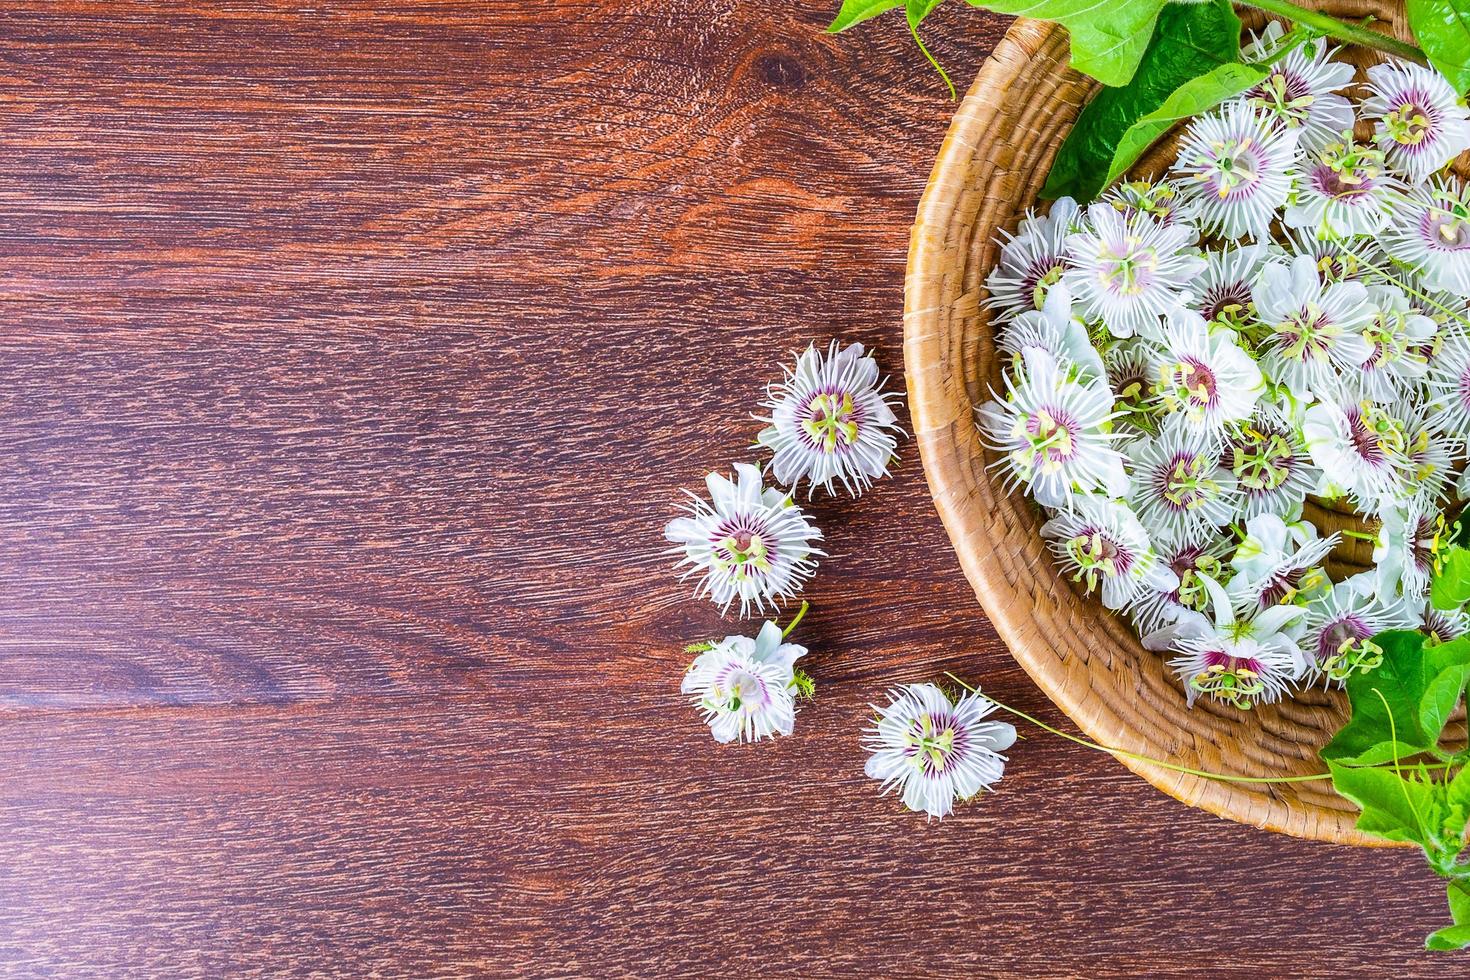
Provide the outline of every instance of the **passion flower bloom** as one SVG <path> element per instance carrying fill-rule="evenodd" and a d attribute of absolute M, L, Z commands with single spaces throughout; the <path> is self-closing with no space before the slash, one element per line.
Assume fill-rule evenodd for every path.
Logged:
<path fill-rule="evenodd" d="M 1298 400 L 1335 396 L 1340 386 L 1338 373 L 1355 369 L 1367 359 L 1372 349 L 1362 333 L 1372 322 L 1373 312 L 1365 286 L 1357 282 L 1336 282 L 1323 285 L 1312 257 L 1298 254 L 1289 265 L 1273 261 L 1265 266 L 1253 291 L 1257 314 L 1268 331 L 1262 365 L 1267 378 L 1284 387 Z"/>
<path fill-rule="evenodd" d="M 685 675 L 680 690 L 692 698 L 717 742 L 726 743 L 737 740 L 752 742 L 773 735 L 791 735 L 795 713 L 794 662 L 808 652 L 803 646 L 784 643 L 780 627 L 769 621 L 764 624 L 755 638 L 730 635 L 699 654 Z"/>
<path fill-rule="evenodd" d="M 1221 464 L 1218 445 L 1208 431 L 1177 414 L 1166 418 L 1157 437 L 1140 437 L 1128 446 L 1133 486 L 1130 504 L 1151 537 L 1162 545 L 1182 543 L 1202 544 L 1234 521 L 1240 508 L 1240 494 L 1235 476 Z"/>
<path fill-rule="evenodd" d="M 882 390 L 877 364 L 860 343 L 842 347 L 834 339 L 825 355 L 812 345 L 798 358 L 795 369 L 785 368 L 786 378 L 768 389 L 764 406 L 770 408 L 769 426 L 758 434 L 758 444 L 775 453 L 770 466 L 777 482 L 794 490 L 801 480 L 809 481 L 809 496 L 820 486 L 831 494 L 837 481 L 854 497 L 861 495 L 876 479 L 886 475 L 897 446 L 898 425 L 890 404 L 898 396 Z"/>
<path fill-rule="evenodd" d="M 1404 498 L 1409 476 L 1413 469 L 1409 427 L 1400 406 L 1381 406 L 1368 402 L 1352 403 L 1323 402 L 1307 409 L 1303 429 L 1308 450 L 1332 487 L 1351 494 L 1359 507 L 1369 513 L 1376 513 Z"/>
<path fill-rule="evenodd" d="M 1470 146 L 1470 115 L 1460 103 L 1457 94 L 1446 79 L 1433 69 L 1400 62 L 1389 62 L 1368 68 L 1370 97 L 1362 103 L 1364 117 L 1375 121 L 1375 142 L 1385 153 L 1387 164 L 1413 184 L 1421 183 Z"/>
<path fill-rule="evenodd" d="M 1298 427 L 1291 425 L 1282 411 L 1274 405 L 1262 404 L 1246 423 L 1232 429 L 1226 439 L 1221 459 L 1235 476 L 1242 495 L 1242 515 L 1247 521 L 1261 514 L 1272 514 L 1287 521 L 1295 520 L 1300 516 L 1305 499 L 1319 483 L 1321 472 L 1312 461 Z"/>
<path fill-rule="evenodd" d="M 1069 264 L 1065 241 L 1075 230 L 1078 219 L 1078 206 L 1072 199 L 1064 197 L 1054 201 L 1047 216 L 1040 216 L 1033 210 L 1028 211 L 1014 236 L 1001 232 L 1004 239 L 998 263 L 985 282 L 990 295 L 989 304 L 1001 320 L 1024 312 L 1042 310 L 1048 290 L 1060 281 Z"/>
<path fill-rule="evenodd" d="M 1297 133 L 1302 147 L 1308 150 L 1320 149 L 1353 128 L 1354 114 L 1349 100 L 1335 93 L 1353 82 L 1353 66 L 1331 59 L 1336 49 L 1329 51 L 1325 39 L 1319 38 L 1296 46 L 1272 64 L 1266 79 L 1246 93 L 1246 98 L 1259 109 L 1269 114 Z M 1265 63 L 1278 51 L 1285 31 L 1280 22 L 1272 21 L 1263 33 L 1242 47 L 1241 58 L 1244 63 Z"/>
<path fill-rule="evenodd" d="M 1401 205 L 1399 218 L 1384 239 L 1386 250 L 1395 258 L 1416 270 L 1431 289 L 1444 290 L 1462 298 L 1470 296 L 1470 189 L 1437 178 L 1426 186 L 1415 189 Z"/>
<path fill-rule="evenodd" d="M 1072 263 L 1063 276 L 1084 318 L 1101 322 L 1115 337 L 1130 337 L 1136 333 L 1151 336 L 1158 334 L 1163 316 L 1182 304 L 1192 281 L 1203 271 L 1204 261 L 1193 247 L 1197 234 L 1186 224 L 1165 225 L 1146 214 L 1125 215 L 1104 202 L 1089 205 L 1087 228 L 1067 239 L 1067 251 Z"/>
<path fill-rule="evenodd" d="M 1248 102 L 1237 100 L 1192 122 L 1183 138 L 1176 166 L 1182 191 L 1198 206 L 1198 222 L 1205 231 L 1229 239 L 1266 237 L 1279 209 L 1285 204 L 1292 187 L 1292 175 L 1298 149 L 1296 133 Z"/>
<path fill-rule="evenodd" d="M 1206 268 L 1201 278 L 1198 311 L 1206 321 L 1242 330 L 1256 321 L 1252 288 L 1266 262 L 1280 255 L 1280 249 L 1268 244 L 1253 244 L 1205 251 Z"/>
<path fill-rule="evenodd" d="M 1084 324 L 1074 316 L 1070 293 L 1065 284 L 1059 283 L 1048 291 L 1042 310 L 1023 312 L 1002 326 L 997 344 L 1001 351 L 1010 355 L 1015 370 L 1024 370 L 1024 353 L 1028 348 L 1043 351 L 1064 369 L 1074 369 L 1079 378 L 1087 380 L 1102 378 L 1107 374 L 1102 359 L 1093 345 Z"/>
<path fill-rule="evenodd" d="M 1058 514 L 1042 526 L 1041 535 L 1051 541 L 1051 547 L 1063 569 L 1090 592 L 1101 590 L 1102 603 L 1111 609 L 1122 610 L 1150 591 L 1170 591 L 1179 585 L 1173 573 L 1161 565 L 1151 543 L 1148 533 L 1133 512 L 1119 502 L 1095 495 L 1084 495 L 1076 499 L 1073 511 Z"/>
<path fill-rule="evenodd" d="M 1161 357 L 1154 389 L 1166 412 L 1179 414 L 1207 434 L 1216 435 L 1229 423 L 1242 421 L 1251 415 L 1264 384 L 1261 371 L 1249 354 L 1236 344 L 1236 333 L 1227 327 L 1210 328 L 1201 315 L 1191 310 L 1178 310 L 1171 313 L 1163 336 Z"/>
<path fill-rule="evenodd" d="M 1395 205 L 1405 190 L 1403 183 L 1387 171 L 1383 151 L 1372 148 L 1365 148 L 1347 139 L 1333 142 L 1310 157 L 1295 178 L 1283 219 L 1287 226 L 1307 230 L 1322 238 L 1335 238 L 1374 235 L 1388 224 Z"/>
<path fill-rule="evenodd" d="M 736 464 L 734 481 L 714 472 L 705 478 L 711 501 L 690 494 L 689 515 L 669 522 L 665 537 L 678 545 L 672 552 L 683 556 L 680 565 L 689 565 L 683 576 L 699 575 L 695 596 L 706 595 L 726 612 L 738 598 L 742 617 L 797 594 L 816 568 L 816 558 L 824 554 L 813 545 L 823 536 L 787 494 L 776 488 L 764 489 L 760 469 L 750 464 Z"/>
<path fill-rule="evenodd" d="M 1385 630 L 1412 628 L 1418 618 L 1401 597 L 1385 597 L 1378 593 L 1375 574 L 1365 572 L 1336 584 L 1331 590 L 1308 605 L 1305 635 L 1301 643 L 1308 655 L 1308 675 L 1342 683 L 1354 673 L 1371 671 L 1382 663 L 1382 649 L 1372 642 L 1372 637 Z"/>
<path fill-rule="evenodd" d="M 1113 399 L 1105 381 L 1070 379 L 1053 358 L 1033 348 L 1025 353 L 1025 369 L 1017 379 L 1006 376 L 1007 397 L 990 401 L 978 410 L 981 433 L 991 447 L 1002 454 L 1013 481 L 1026 485 L 1029 493 L 1044 506 L 1056 508 L 1070 507 L 1074 494 L 1100 490 L 1111 496 L 1123 496 L 1129 484 L 1121 455 L 1114 446 L 1118 436 L 1109 429 L 1113 416 Z"/>
<path fill-rule="evenodd" d="M 1213 619 L 1197 614 L 1184 615 L 1168 632 L 1173 648 L 1179 653 L 1168 662 L 1184 684 L 1189 707 L 1202 694 L 1242 710 L 1281 699 L 1306 668 L 1302 652 L 1291 633 L 1307 612 L 1301 606 L 1279 605 L 1261 610 L 1252 605 L 1236 611 L 1222 586 L 1206 577 L 1200 580 L 1212 596 Z"/>
<path fill-rule="evenodd" d="M 864 748 L 871 753 L 864 768 L 868 777 L 881 782 L 880 794 L 897 788 L 907 809 L 940 818 L 951 814 L 955 800 L 968 800 L 1001 780 L 1007 758 L 1002 754 L 1014 744 L 1017 732 L 1010 723 L 984 720 L 996 707 L 980 694 L 970 694 L 953 703 L 935 684 L 912 684 L 890 691 L 887 706 L 872 706 L 877 713 L 874 725 L 865 733 Z"/>
<path fill-rule="evenodd" d="M 1274 514 L 1261 514 L 1247 521 L 1245 536 L 1230 560 L 1235 573 L 1226 590 L 1234 603 L 1254 604 L 1261 609 L 1283 604 L 1300 604 L 1326 590 L 1332 584 L 1321 564 L 1340 539 L 1337 533 L 1322 539 L 1314 526 L 1303 522 L 1289 524 Z"/>

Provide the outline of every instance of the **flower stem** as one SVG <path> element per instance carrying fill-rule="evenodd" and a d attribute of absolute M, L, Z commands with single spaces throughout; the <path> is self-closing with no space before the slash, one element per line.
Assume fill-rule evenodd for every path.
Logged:
<path fill-rule="evenodd" d="M 967 684 L 951 672 L 946 675 L 965 690 L 983 697 L 999 708 L 1036 726 L 1045 731 L 1085 747 L 1120 757 L 1146 763 L 1168 770 L 1224 782 L 1267 784 L 1304 782 L 1331 779 L 1330 773 L 1299 776 L 1267 777 L 1253 777 L 1213 773 L 1177 765 L 1125 750 L 1104 746 L 1059 730 L 1026 713 L 997 701 L 994 697 Z"/>
<path fill-rule="evenodd" d="M 782 634 L 783 639 L 787 638 L 800 622 L 807 612 L 810 607 L 810 602 L 803 600 L 801 606 L 788 625 L 783 629 Z"/>
<path fill-rule="evenodd" d="M 1428 65 L 1427 58 L 1418 47 L 1369 29 L 1361 25 L 1340 20 L 1330 15 L 1298 5 L 1287 0 L 1243 0 L 1242 5 L 1256 8 L 1288 19 L 1295 23 L 1305 25 L 1328 36 L 1350 43 L 1367 47 L 1422 65 Z"/>

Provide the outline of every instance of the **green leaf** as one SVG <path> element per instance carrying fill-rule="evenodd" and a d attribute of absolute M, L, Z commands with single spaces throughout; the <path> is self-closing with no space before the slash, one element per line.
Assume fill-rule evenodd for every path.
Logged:
<path fill-rule="evenodd" d="M 1470 549 L 1456 545 L 1448 549 L 1440 561 L 1432 580 L 1430 594 L 1433 607 L 1440 610 L 1455 610 L 1470 600 Z"/>
<path fill-rule="evenodd" d="M 1267 66 L 1231 63 L 1222 65 L 1184 83 L 1170 95 L 1158 109 L 1138 119 L 1123 135 L 1107 171 L 1104 186 L 1123 174 L 1142 154 L 1145 150 L 1181 120 L 1197 115 L 1253 87 L 1267 77 L 1269 70 Z"/>
<path fill-rule="evenodd" d="M 1415 37 L 1430 61 L 1462 96 L 1470 91 L 1470 0 L 1407 0 L 1406 6 L 1409 23 Z"/>
<path fill-rule="evenodd" d="M 1147 47 L 1165 0 L 994 0 L 967 0 L 971 5 L 998 12 L 1057 22 L 1069 30 L 1072 66 L 1109 86 L 1122 86 L 1132 80 Z"/>
<path fill-rule="evenodd" d="M 1426 938 L 1426 949 L 1443 951 L 1463 949 L 1470 944 L 1470 887 L 1464 880 L 1451 880 L 1447 885 L 1447 898 L 1452 920 L 1456 924 L 1440 929 Z"/>
<path fill-rule="evenodd" d="M 1159 108 L 1176 89 L 1209 68 L 1238 59 L 1241 22 L 1226 0 L 1214 0 L 1210 3 L 1167 6 L 1159 16 L 1153 36 L 1131 81 L 1122 87 L 1104 87 L 1083 108 L 1058 153 L 1042 194 L 1049 199 L 1068 195 L 1084 203 L 1097 195 L 1106 183 L 1102 178 L 1115 155 L 1119 139 L 1137 120 Z"/>
<path fill-rule="evenodd" d="M 841 8 L 827 29 L 828 33 L 838 33 L 858 24 L 864 22 L 890 10 L 905 6 L 905 0 L 843 0 Z"/>
<path fill-rule="evenodd" d="M 1425 648 L 1423 634 L 1407 631 L 1389 631 L 1373 637 L 1384 652 L 1383 664 L 1372 672 L 1351 676 L 1346 685 L 1352 712 L 1350 719 L 1320 754 L 1325 761 L 1346 766 L 1369 766 L 1435 751 L 1445 722 L 1470 680 L 1470 637 Z"/>
<path fill-rule="evenodd" d="M 1431 784 L 1415 779 L 1407 779 L 1389 767 L 1368 767 L 1358 768 L 1328 763 L 1334 786 L 1339 793 L 1359 806 L 1361 813 L 1356 825 L 1359 830 L 1388 840 L 1418 843 L 1427 853 L 1438 846 L 1438 831 L 1442 823 L 1442 807 Z"/>

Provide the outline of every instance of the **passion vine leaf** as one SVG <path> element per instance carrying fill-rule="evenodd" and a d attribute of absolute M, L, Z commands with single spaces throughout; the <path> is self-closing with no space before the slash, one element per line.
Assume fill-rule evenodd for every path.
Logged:
<path fill-rule="evenodd" d="M 1431 63 L 1462 96 L 1470 92 L 1470 0 L 1407 0 L 1406 8 L 1409 23 L 1415 37 Z"/>
<path fill-rule="evenodd" d="M 1102 178 L 1117 155 L 1119 139 L 1138 121 L 1161 107 L 1172 93 L 1207 69 L 1238 60 L 1241 23 L 1227 0 L 1213 0 L 1207 3 L 1167 6 L 1159 15 L 1152 38 L 1130 83 L 1120 87 L 1104 87 L 1084 107 L 1059 151 L 1041 195 L 1050 199 L 1068 195 L 1084 203 L 1096 196 L 1108 182 Z"/>
<path fill-rule="evenodd" d="M 1147 47 L 1165 0 L 1112 0 L 1106 3 L 1095 0 L 966 0 L 970 5 L 999 12 L 1056 22 L 1066 27 L 1070 35 L 1071 65 L 1108 86 L 1123 86 L 1133 78 Z"/>
<path fill-rule="evenodd" d="M 1356 825 L 1359 830 L 1387 840 L 1418 843 L 1427 853 L 1439 845 L 1438 831 L 1443 823 L 1443 805 L 1435 786 L 1426 778 L 1406 778 L 1394 769 L 1386 767 L 1350 767 L 1328 762 L 1335 790 L 1360 807 L 1361 813 Z M 1423 775 L 1416 770 L 1403 770 L 1414 775 Z"/>
<path fill-rule="evenodd" d="M 1346 686 L 1352 712 L 1349 720 L 1320 754 L 1325 761 L 1343 767 L 1373 766 L 1426 753 L 1435 754 L 1446 721 L 1470 682 L 1470 637 L 1426 648 L 1423 634 L 1410 631 L 1388 631 L 1373 637 L 1383 651 L 1383 664 L 1375 670 L 1349 678 Z"/>
<path fill-rule="evenodd" d="M 906 6 L 905 0 L 844 0 L 838 13 L 826 30 L 831 33 L 840 32 L 890 10 Z"/>

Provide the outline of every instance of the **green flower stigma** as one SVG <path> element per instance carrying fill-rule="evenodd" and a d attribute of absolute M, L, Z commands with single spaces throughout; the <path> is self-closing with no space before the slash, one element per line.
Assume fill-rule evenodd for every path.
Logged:
<path fill-rule="evenodd" d="M 1232 445 L 1231 470 L 1243 487 L 1252 492 L 1266 492 L 1278 490 L 1291 475 L 1291 466 L 1295 455 L 1285 435 L 1273 432 L 1267 433 L 1247 424 L 1243 429 L 1238 440 Z"/>
<path fill-rule="evenodd" d="M 1378 668 L 1383 662 L 1384 650 L 1370 639 L 1346 638 L 1337 648 L 1336 652 L 1321 663 L 1321 668 L 1328 677 L 1335 681 L 1343 682 L 1356 673 L 1367 673 Z"/>
<path fill-rule="evenodd" d="M 808 405 L 810 416 L 801 422 L 802 429 L 823 451 L 829 454 L 835 452 L 839 444 L 846 447 L 855 443 L 858 437 L 858 425 L 853 419 L 854 410 L 851 395 L 846 393 L 841 394 L 823 393 L 813 398 Z"/>
<path fill-rule="evenodd" d="M 944 771 L 954 744 L 954 732 L 952 728 L 938 729 L 931 715 L 926 713 L 919 720 L 918 726 L 909 730 L 905 737 L 907 745 L 916 750 L 911 757 L 912 764 L 922 772 L 926 770 L 926 762 L 929 771 Z"/>
<path fill-rule="evenodd" d="M 1431 134 L 1431 123 L 1425 112 L 1411 103 L 1404 102 L 1384 116 L 1383 121 L 1384 126 L 1391 139 L 1403 146 L 1418 146 Z"/>
<path fill-rule="evenodd" d="M 1189 678 L 1189 685 L 1194 691 L 1214 697 L 1238 709 L 1249 710 L 1253 705 L 1253 700 L 1264 693 L 1266 687 L 1255 671 L 1243 666 L 1227 667 L 1222 664 L 1215 664 Z"/>

